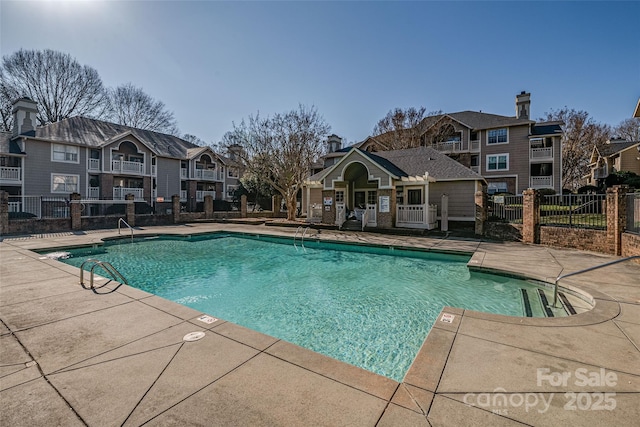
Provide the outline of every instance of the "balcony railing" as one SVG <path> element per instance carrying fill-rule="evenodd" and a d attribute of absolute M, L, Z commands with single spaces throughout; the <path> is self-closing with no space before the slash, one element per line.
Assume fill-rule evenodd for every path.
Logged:
<path fill-rule="evenodd" d="M 125 196 L 128 194 L 134 194 L 134 200 L 144 200 L 144 189 L 142 188 L 113 187 L 113 200 L 125 200 Z"/>
<path fill-rule="evenodd" d="M 91 199 L 99 199 L 100 197 L 100 187 L 89 187 L 88 194 L 88 198 Z"/>
<path fill-rule="evenodd" d="M 196 201 L 204 201 L 205 196 L 210 195 L 215 199 L 216 192 L 214 191 L 202 191 L 198 190 L 197 192 L 196 190 Z"/>
<path fill-rule="evenodd" d="M 0 167 L 0 180 L 6 182 L 14 182 L 18 183 L 22 181 L 22 167 Z"/>
<path fill-rule="evenodd" d="M 480 167 L 478 166 L 470 166 L 470 168 L 473 172 L 480 173 Z"/>
<path fill-rule="evenodd" d="M 180 200 L 182 201 L 186 201 L 187 199 L 187 191 L 185 190 L 181 190 L 180 193 Z"/>
<path fill-rule="evenodd" d="M 181 168 L 180 172 L 180 176 L 182 179 L 186 179 L 188 177 L 187 170 L 186 168 Z"/>
<path fill-rule="evenodd" d="M 553 147 L 545 147 L 541 148 L 531 148 L 530 151 L 530 158 L 533 159 L 549 158 L 553 158 Z"/>
<path fill-rule="evenodd" d="M 608 170 L 607 166 L 603 166 L 595 169 L 593 175 L 593 179 L 603 179 L 607 177 L 608 175 Z"/>
<path fill-rule="evenodd" d="M 145 164 L 142 162 L 137 162 L 118 160 L 112 160 L 112 172 L 117 173 L 134 174 L 139 175 L 143 175 L 145 170 Z"/>
<path fill-rule="evenodd" d="M 224 181 L 224 174 L 220 171 L 204 169 L 196 169 L 195 171 L 194 178 L 196 179 L 210 181 Z"/>
<path fill-rule="evenodd" d="M 90 158 L 89 160 L 89 164 L 88 166 L 89 170 L 96 171 L 100 171 L 101 167 L 101 160 L 99 159 Z"/>
<path fill-rule="evenodd" d="M 480 151 L 480 141 L 478 140 L 468 142 L 464 141 L 451 141 L 441 142 L 435 143 L 432 147 L 438 151 L 446 153 L 469 152 L 469 151 L 476 152 Z"/>
<path fill-rule="evenodd" d="M 480 150 L 480 141 L 478 140 L 472 140 L 474 141 L 470 141 L 471 149 L 471 151 L 475 151 L 476 152 Z"/>
<path fill-rule="evenodd" d="M 397 210 L 396 221 L 396 227 L 417 228 L 423 228 L 430 229 L 435 228 L 437 221 L 437 205 L 398 205 L 396 209 Z"/>
<path fill-rule="evenodd" d="M 530 179 L 530 188 L 553 188 L 553 176 L 531 176 Z"/>

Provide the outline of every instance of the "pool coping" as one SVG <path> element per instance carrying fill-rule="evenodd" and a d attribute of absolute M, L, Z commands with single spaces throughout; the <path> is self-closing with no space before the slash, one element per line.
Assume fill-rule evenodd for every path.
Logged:
<path fill-rule="evenodd" d="M 391 425 L 446 422 L 452 424 L 473 419 L 477 425 L 494 425 L 498 423 L 518 423 L 532 424 L 531 415 L 521 407 L 505 408 L 489 408 L 464 402 L 464 396 L 481 390 L 472 388 L 465 391 L 464 385 L 456 385 L 460 380 L 460 373 L 469 369 L 462 363 L 468 359 L 465 350 L 471 343 L 484 344 L 482 334 L 473 328 L 486 332 L 496 327 L 503 329 L 503 334 L 490 333 L 486 341 L 498 346 L 506 346 L 512 351 L 529 351 L 531 359 L 554 361 L 548 365 L 558 370 L 562 363 L 579 363 L 582 357 L 574 351 L 569 358 L 559 358 L 552 348 L 545 349 L 542 342 L 533 352 L 516 343 L 524 328 L 537 333 L 542 328 L 572 339 L 572 334 L 582 334 L 584 328 L 598 328 L 614 323 L 634 348 L 625 360 L 640 360 L 637 353 L 638 341 L 636 334 L 640 313 L 637 309 L 640 302 L 638 289 L 632 290 L 629 298 L 614 296 L 609 288 L 599 289 L 582 281 L 571 280 L 564 284 L 579 292 L 588 292 L 595 304 L 592 310 L 568 318 L 546 319 L 530 319 L 488 314 L 448 307 L 444 307 L 438 318 L 447 313 L 452 323 L 437 321 L 401 384 L 328 358 L 279 340 L 264 347 L 264 336 L 223 321 L 205 329 L 216 335 L 229 337 L 264 354 L 365 393 L 387 403 L 369 419 L 361 418 L 361 425 Z M 633 369 L 623 369 L 613 363 L 600 367 L 609 370 L 615 367 L 620 376 L 630 376 L 632 386 L 595 388 L 599 390 L 616 390 L 624 396 L 618 406 L 625 409 L 619 412 L 569 411 L 553 412 L 562 421 L 582 423 L 586 420 L 596 420 L 604 414 L 622 424 L 638 414 L 638 410 L 624 404 L 639 397 L 638 377 L 640 373 Z M 172 312 L 188 324 L 202 326 L 196 321 L 198 313 L 191 312 L 184 307 L 153 296 L 141 294 L 133 288 L 120 287 L 116 292 L 167 312 Z M 522 269 L 504 270 L 490 259 L 494 255 L 480 249 L 499 243 L 466 240 L 462 242 L 450 242 L 449 249 L 455 252 L 455 247 L 475 248 L 474 253 L 483 253 L 479 268 L 484 271 L 497 270 L 519 275 L 524 274 Z M 511 396 L 537 390 L 535 381 L 518 382 L 515 378 L 506 377 L 502 386 L 484 391 L 494 396 L 502 395 L 496 388 L 513 391 Z M 600 259 L 604 257 L 581 252 L 572 253 L 524 245 L 510 245 L 516 252 L 523 248 L 530 252 L 551 253 L 551 258 L 574 257 L 576 262 L 585 257 Z M 398 242 L 393 236 L 381 237 L 371 233 L 334 233 L 323 230 L 321 238 L 336 236 L 341 239 L 350 238 Z M 447 245 L 441 240 L 402 236 L 401 241 L 411 240 L 433 248 L 442 248 Z M 8 243 L 18 251 L 35 247 L 34 241 L 6 239 L 2 244 Z M 534 279 L 555 278 L 558 270 L 542 272 L 536 267 L 532 273 Z M 291 237 L 294 230 L 276 230 L 260 228 L 260 234 L 287 236 Z M 605 334 L 599 334 L 600 338 L 615 337 L 614 343 L 620 343 L 621 335 L 608 326 Z M 171 229 L 171 234 L 195 234 L 179 227 Z M 199 229 L 228 228 L 228 224 L 209 226 L 198 224 Z M 627 275 L 635 273 L 633 268 L 619 267 L 620 274 Z M 566 388 L 542 388 L 545 394 L 566 390 Z M 581 364 L 590 367 L 597 366 L 584 355 Z M 481 362 L 486 371 L 494 371 L 496 366 Z M 20 334 L 20 330 L 10 330 L 4 337 Z M 253 235 L 257 226 L 244 226 Z M 2 409 L 12 405 L 3 398 Z M 96 238 L 102 234 L 113 235 L 113 231 L 96 233 Z M 51 260 L 39 260 L 51 267 Z M 478 383 L 471 371 L 471 383 Z M 499 254 L 502 259 L 515 254 Z M 550 419 L 542 417 L 541 422 L 547 424 Z M 510 387 L 511 383 L 518 384 L 519 389 Z M 511 365 L 513 361 L 505 360 L 504 365 Z M 591 273 L 590 278 L 603 276 Z M 148 227 L 155 229 L 167 230 L 163 227 Z M 615 321 L 622 314 L 624 320 Z M 297 420 L 305 419 L 299 413 Z M 630 330 L 620 329 L 621 324 Z M 466 414 L 462 420 L 456 417 Z M 50 247 L 55 248 L 55 240 Z M 57 247 L 70 247 L 66 244 Z"/>

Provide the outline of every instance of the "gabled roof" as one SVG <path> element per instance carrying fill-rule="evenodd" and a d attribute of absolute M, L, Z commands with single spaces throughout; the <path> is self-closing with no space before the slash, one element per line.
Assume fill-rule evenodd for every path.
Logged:
<path fill-rule="evenodd" d="M 69 143 L 98 148 L 111 141 L 130 135 L 146 145 L 159 156 L 174 158 L 186 158 L 188 150 L 198 146 L 175 136 L 156 132 L 83 117 L 72 117 L 58 122 L 42 126 L 36 129 L 35 138 L 47 140 L 54 142 Z"/>
<path fill-rule="evenodd" d="M 527 119 L 519 119 L 514 116 L 505 116 L 480 112 L 470 111 L 462 111 L 434 116 L 425 117 L 421 123 L 425 130 L 431 127 L 443 118 L 448 117 L 460 123 L 468 128 L 473 130 L 488 129 L 508 126 L 525 125 L 535 122 Z"/>
<path fill-rule="evenodd" d="M 24 154 L 16 141 L 12 140 L 10 132 L 0 132 L 0 153 L 11 154 Z"/>
<path fill-rule="evenodd" d="M 381 157 L 389 161 L 410 176 L 421 176 L 427 173 L 438 181 L 447 180 L 485 180 L 482 176 L 447 156 L 430 147 L 417 147 L 408 149 L 378 152 L 376 153 L 377 157 Z"/>
<path fill-rule="evenodd" d="M 640 141 L 631 141 L 633 142 L 625 141 L 620 142 L 612 142 L 608 143 L 596 148 L 596 150 L 601 157 L 609 157 L 616 154 L 636 146 L 640 144 Z"/>

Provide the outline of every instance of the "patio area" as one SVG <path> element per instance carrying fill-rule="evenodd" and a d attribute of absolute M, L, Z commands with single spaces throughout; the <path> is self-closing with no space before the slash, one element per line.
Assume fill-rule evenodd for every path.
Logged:
<path fill-rule="evenodd" d="M 79 286 L 79 269 L 41 256 L 32 250 L 96 244 L 119 233 L 116 229 L 83 232 L 7 237 L 0 244 L 0 424 L 6 426 L 115 426 L 166 425 L 399 426 L 636 425 L 640 415 L 640 265 L 627 262 L 567 278 L 560 284 L 590 295 L 594 306 L 591 310 L 566 318 L 524 318 L 500 316 L 445 306 L 404 379 L 400 383 L 257 332 L 124 285 L 111 284 L 113 292 L 96 294 Z M 426 248 L 434 250 L 473 253 L 469 268 L 514 274 L 552 283 L 556 276 L 612 261 L 615 257 L 588 252 L 448 236 L 426 237 L 310 229 L 305 238 Z M 165 227 L 144 227 L 140 234 L 192 234 L 221 230 L 294 237 L 296 228 L 241 224 L 196 223 Z M 204 338 L 187 342 L 183 338 L 193 332 L 204 332 Z"/>

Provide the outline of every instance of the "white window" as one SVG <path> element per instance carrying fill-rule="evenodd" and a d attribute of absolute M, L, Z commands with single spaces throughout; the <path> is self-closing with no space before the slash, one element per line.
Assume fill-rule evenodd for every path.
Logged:
<path fill-rule="evenodd" d="M 506 127 L 501 129 L 493 129 L 488 131 L 487 138 L 487 144 L 497 144 L 508 143 L 508 131 Z"/>
<path fill-rule="evenodd" d="M 78 156 L 79 151 L 79 147 L 75 146 L 59 144 L 52 144 L 52 161 L 58 162 L 79 163 Z"/>
<path fill-rule="evenodd" d="M 335 199 L 336 203 L 343 203 L 344 201 L 344 191 L 342 190 L 336 190 L 335 195 Z"/>
<path fill-rule="evenodd" d="M 505 193 L 508 191 L 508 187 L 506 182 L 491 182 L 489 183 L 488 184 L 487 191 L 490 195 L 498 193 Z"/>
<path fill-rule="evenodd" d="M 51 189 L 52 193 L 69 193 L 78 192 L 79 175 L 73 175 L 51 174 Z"/>
<path fill-rule="evenodd" d="M 504 171 L 509 170 L 509 153 L 504 153 L 506 154 L 488 155 L 486 158 L 487 162 L 487 171 Z"/>

